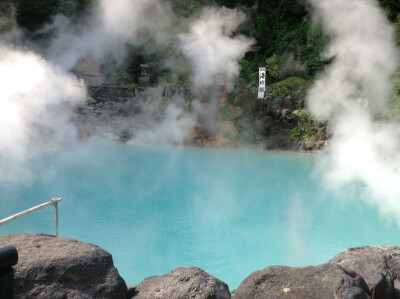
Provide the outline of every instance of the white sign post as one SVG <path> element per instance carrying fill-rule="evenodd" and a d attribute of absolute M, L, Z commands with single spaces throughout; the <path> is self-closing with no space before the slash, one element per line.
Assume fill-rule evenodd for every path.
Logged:
<path fill-rule="evenodd" d="M 265 86 L 266 72 L 266 68 L 264 67 L 260 67 L 259 70 L 259 83 L 258 94 L 258 98 L 260 99 L 264 98 L 265 90 L 266 84 Z"/>

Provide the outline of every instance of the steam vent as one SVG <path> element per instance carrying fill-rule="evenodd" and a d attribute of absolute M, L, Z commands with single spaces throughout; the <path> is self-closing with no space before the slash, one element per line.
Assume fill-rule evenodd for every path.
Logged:
<path fill-rule="evenodd" d="M 0 6 L 0 299 L 29 298 L 217 299 L 290 298 L 358 298 L 383 299 L 400 298 L 399 265 L 400 247 L 400 2 L 388 0 L 314 0 L 292 1 L 264 0 L 146 0 L 63 0 L 3 0 Z"/>

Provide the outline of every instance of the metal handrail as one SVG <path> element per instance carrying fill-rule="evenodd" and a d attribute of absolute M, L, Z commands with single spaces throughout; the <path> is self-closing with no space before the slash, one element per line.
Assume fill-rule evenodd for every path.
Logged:
<path fill-rule="evenodd" d="M 6 218 L 2 220 L 0 220 L 0 226 L 1 226 L 15 220 L 24 216 L 32 213 L 36 211 L 44 208 L 51 205 L 54 205 L 55 209 L 55 213 L 56 235 L 58 238 L 58 202 L 62 200 L 62 198 L 54 198 L 50 201 L 31 208 L 22 212 L 16 214 Z"/>

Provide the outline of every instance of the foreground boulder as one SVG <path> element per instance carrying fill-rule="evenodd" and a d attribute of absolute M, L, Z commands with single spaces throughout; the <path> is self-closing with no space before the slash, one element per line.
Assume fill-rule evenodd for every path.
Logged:
<path fill-rule="evenodd" d="M 351 270 L 362 276 L 366 282 L 370 290 L 371 294 L 375 292 L 375 298 L 380 298 L 384 299 L 388 298 L 400 298 L 400 247 L 386 245 L 372 247 L 368 246 L 348 249 L 340 253 L 330 260 L 330 263 L 336 263 L 348 270 Z"/>
<path fill-rule="evenodd" d="M 186 268 L 182 267 L 174 270 L 170 273 L 165 275 L 149 277 L 143 280 L 135 289 L 133 293 L 133 299 L 154 299 L 158 298 L 167 299 L 172 299 L 179 298 L 184 299 L 188 298 L 199 299 L 227 299 L 231 298 L 228 286 L 223 282 L 217 279 L 198 268 L 194 267 Z"/>
<path fill-rule="evenodd" d="M 290 299 L 298 298 L 319 299 L 323 298 L 326 299 L 355 299 L 370 298 L 368 287 L 362 277 L 351 271 L 348 271 L 336 264 L 324 264 L 317 266 L 311 266 L 303 268 L 294 268 L 282 266 L 278 266 L 268 267 L 263 270 L 254 272 L 242 282 L 237 290 L 232 293 L 232 298 L 239 299 L 245 299 L 252 298 L 263 299 L 272 298 L 277 299 L 281 298 Z"/>
<path fill-rule="evenodd" d="M 95 245 L 80 242 L 70 239 L 65 239 L 43 234 L 21 234 L 19 235 L 6 235 L 0 236 L 0 247 L 14 246 L 18 249 L 19 260 L 15 268 L 15 292 L 16 298 L 78 298 L 82 299 L 97 298 L 127 298 L 127 288 L 125 282 L 119 275 L 117 270 L 113 265 L 112 255 Z"/>

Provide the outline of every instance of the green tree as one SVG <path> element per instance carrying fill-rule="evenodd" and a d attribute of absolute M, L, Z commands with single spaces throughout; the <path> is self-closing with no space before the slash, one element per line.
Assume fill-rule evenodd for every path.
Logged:
<path fill-rule="evenodd" d="M 390 21 L 394 22 L 396 19 L 396 18 L 400 12 L 400 1 L 396 0 L 379 0 L 379 2 L 381 6 L 386 12 Z"/>
<path fill-rule="evenodd" d="M 15 0 L 15 4 L 17 9 L 17 14 L 16 16 L 18 25 L 30 31 L 34 31 L 39 29 L 46 23 L 50 21 L 52 16 L 56 15 L 58 12 L 72 18 L 82 16 L 92 4 L 93 0 Z"/>

